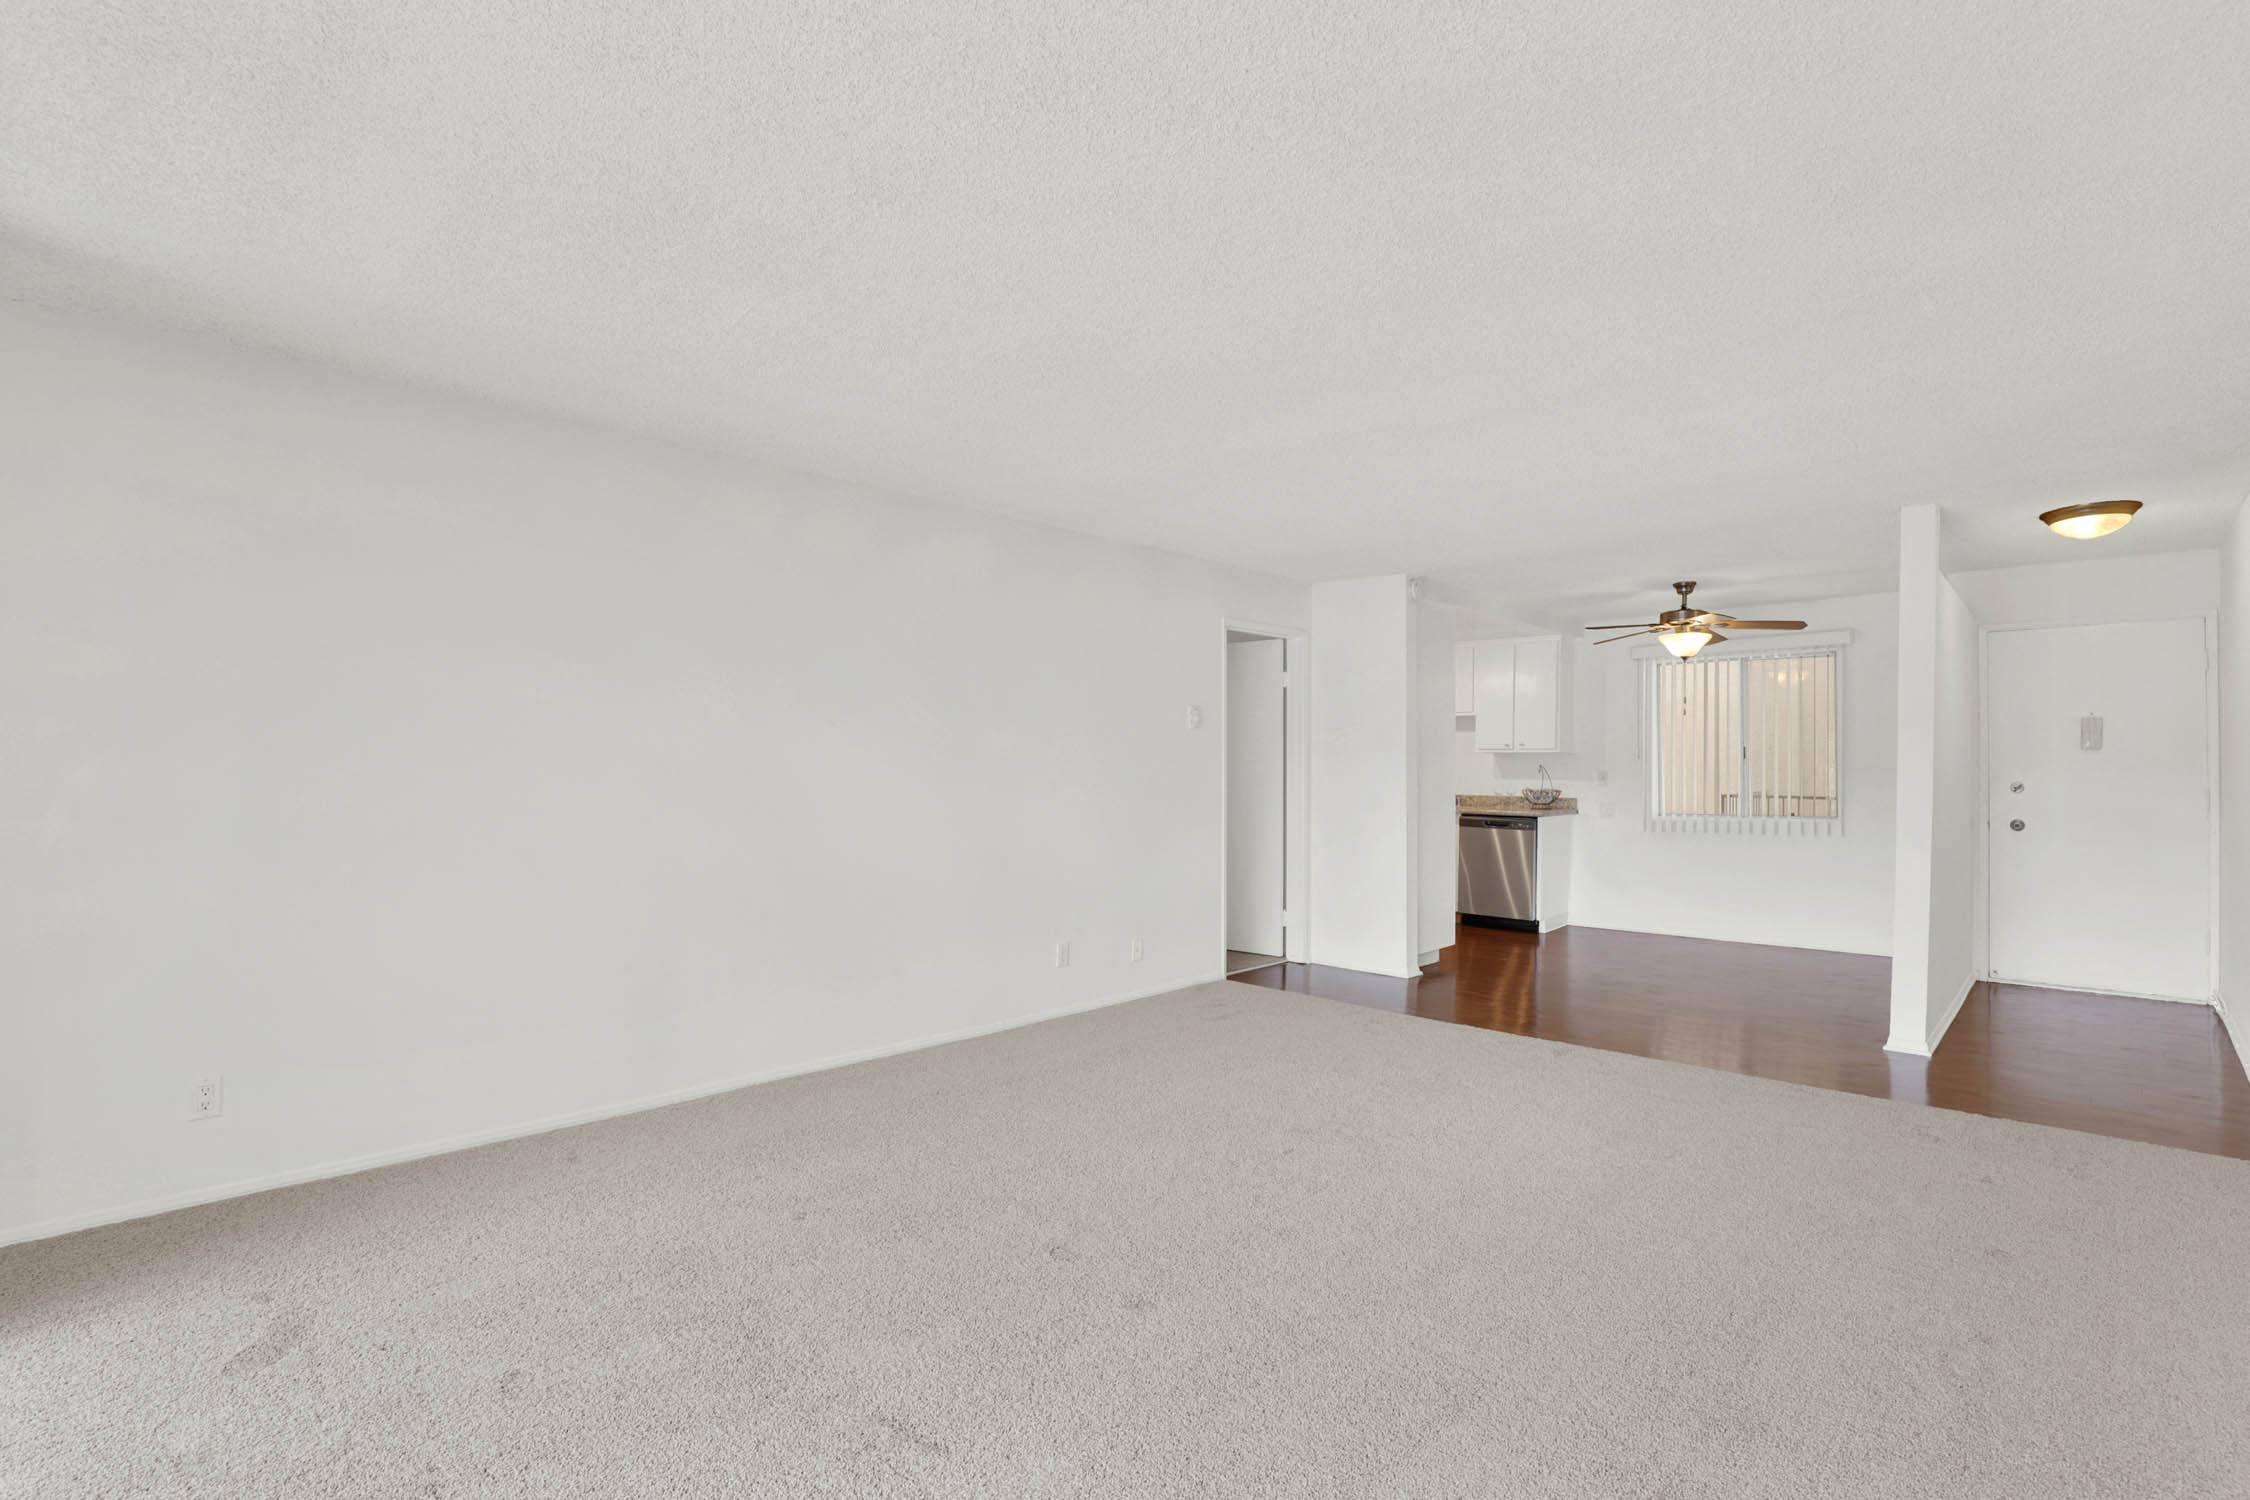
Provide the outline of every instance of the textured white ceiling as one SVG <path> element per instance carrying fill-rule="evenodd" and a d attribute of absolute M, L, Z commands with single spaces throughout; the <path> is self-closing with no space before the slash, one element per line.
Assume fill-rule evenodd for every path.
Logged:
<path fill-rule="evenodd" d="M 1899 503 L 1945 502 L 1969 561 L 1987 565 L 2059 555 L 2028 514 L 2048 504 L 2130 493 L 2151 506 L 2117 549 L 2209 544 L 2250 469 L 2250 5 L 2046 6 L 1900 0 L 1849 9 L 1782 0 L 1697 5 L 1328 3 L 948 4 L 941 0 L 228 3 L 129 5 L 0 0 L 0 273 L 11 296 L 139 314 L 492 398 L 688 435 L 797 467 L 1307 578 L 1404 569 L 1456 595 L 1562 617 L 1693 573 L 1734 601 L 1882 583 Z"/>

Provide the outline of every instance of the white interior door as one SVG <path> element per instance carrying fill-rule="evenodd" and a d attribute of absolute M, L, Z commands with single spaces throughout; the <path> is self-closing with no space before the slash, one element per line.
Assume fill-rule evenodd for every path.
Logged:
<path fill-rule="evenodd" d="M 1251 953 L 1280 955 L 1284 953 L 1286 765 L 1284 643 L 1276 638 L 1230 643 L 1227 710 L 1227 948 Z"/>
<path fill-rule="evenodd" d="M 1990 967 L 1996 980 L 2197 1000 L 2210 998 L 2210 826 L 2205 632 L 2200 619 L 1994 632 L 1989 637 L 1986 723 L 1989 773 Z"/>

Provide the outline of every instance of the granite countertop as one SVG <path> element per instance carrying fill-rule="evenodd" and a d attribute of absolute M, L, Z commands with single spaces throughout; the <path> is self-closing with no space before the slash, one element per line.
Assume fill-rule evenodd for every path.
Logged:
<path fill-rule="evenodd" d="M 1456 813 L 1504 814 L 1536 817 L 1574 815 L 1578 810 L 1576 798 L 1564 797 L 1545 807 L 1535 807 L 1517 795 L 1456 795 Z"/>

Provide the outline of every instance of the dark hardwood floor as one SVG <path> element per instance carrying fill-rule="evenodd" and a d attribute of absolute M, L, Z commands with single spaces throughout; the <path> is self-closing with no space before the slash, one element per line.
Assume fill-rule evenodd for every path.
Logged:
<path fill-rule="evenodd" d="M 1285 960 L 1279 955 L 1265 954 L 1229 949 L 1226 955 L 1226 972 L 1231 977 L 1238 977 L 1246 971 L 1280 964 Z"/>
<path fill-rule="evenodd" d="M 2160 1144 L 2250 1160 L 2250 1086 L 2214 1012 L 2206 1007 L 1997 984 L 1978 984 L 1931 1060 L 1887 1054 L 1889 965 L 1886 959 L 1572 927 L 1546 936 L 1463 926 L 1453 947 L 1419 979 L 1403 980 L 1311 965 L 1282 964 L 1236 976 L 1241 981 L 1474 1026 L 1880 1097 Z"/>

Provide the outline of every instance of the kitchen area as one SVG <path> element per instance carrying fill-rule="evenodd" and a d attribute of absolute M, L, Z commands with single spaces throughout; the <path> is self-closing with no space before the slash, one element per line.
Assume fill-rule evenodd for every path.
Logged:
<path fill-rule="evenodd" d="M 1578 802 L 1555 792 L 1540 766 L 1531 783 L 1512 793 L 1456 795 L 1458 835 L 1456 913 L 1463 925 L 1546 933 L 1568 925 L 1572 826 Z M 1467 734 L 1475 751 L 1496 756 L 1560 755 L 1568 750 L 1569 714 L 1566 642 L 1559 635 L 1530 635 L 1458 642 L 1454 651 L 1456 729 Z"/>

